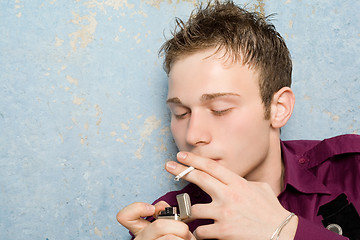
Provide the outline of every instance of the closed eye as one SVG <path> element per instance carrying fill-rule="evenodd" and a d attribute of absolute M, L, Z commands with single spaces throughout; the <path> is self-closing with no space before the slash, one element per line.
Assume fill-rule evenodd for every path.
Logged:
<path fill-rule="evenodd" d="M 174 115 L 176 119 L 184 119 L 188 113 L 189 112 L 186 112 L 182 114 L 174 114 Z"/>
<path fill-rule="evenodd" d="M 216 116 L 221 116 L 226 114 L 232 110 L 232 108 L 227 108 L 229 109 L 219 110 L 211 110 L 212 113 Z"/>

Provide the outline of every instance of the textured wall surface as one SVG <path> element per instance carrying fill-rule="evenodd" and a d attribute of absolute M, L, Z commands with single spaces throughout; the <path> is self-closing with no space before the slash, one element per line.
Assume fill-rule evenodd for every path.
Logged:
<path fill-rule="evenodd" d="M 150 202 L 166 191 L 181 187 L 172 182 L 172 177 L 162 169 L 167 159 L 173 159 L 176 151 L 169 129 L 169 116 L 165 103 L 167 87 L 165 74 L 162 69 L 162 60 L 157 57 L 158 49 L 172 27 L 174 16 L 187 17 L 196 1 L 166 0 L 32 0 L 0 0 L 0 224 L 0 239 L 128 239 L 127 231 L 116 222 L 115 216 L 119 209 L 134 201 Z M 264 0 L 260 1 L 237 1 L 241 3 L 248 3 L 248 8 L 268 14 L 276 13 L 273 22 L 286 40 L 294 61 L 293 88 L 297 97 L 295 112 L 290 122 L 282 131 L 283 139 L 320 139 L 344 133 L 360 133 L 360 88 L 359 84 L 360 62 L 360 2 L 351 0 L 326 1 L 322 0 Z"/>

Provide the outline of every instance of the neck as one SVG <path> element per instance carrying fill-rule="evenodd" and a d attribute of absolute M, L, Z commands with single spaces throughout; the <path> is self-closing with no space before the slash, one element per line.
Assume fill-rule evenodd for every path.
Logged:
<path fill-rule="evenodd" d="M 270 139 L 270 145 L 268 154 L 265 160 L 261 164 L 258 169 L 259 170 L 253 176 L 249 176 L 245 177 L 247 180 L 261 182 L 265 182 L 269 184 L 273 191 L 277 197 L 282 191 L 284 186 L 284 165 L 282 159 L 280 139 L 280 134 L 274 134 Z"/>

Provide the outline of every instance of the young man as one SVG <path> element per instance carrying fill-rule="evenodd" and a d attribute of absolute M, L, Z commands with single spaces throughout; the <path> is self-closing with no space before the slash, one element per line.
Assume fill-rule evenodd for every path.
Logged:
<path fill-rule="evenodd" d="M 283 39 L 262 15 L 247 12 L 231 2 L 215 2 L 195 11 L 186 23 L 177 20 L 179 28 L 171 39 L 163 45 L 162 50 L 165 54 L 165 69 L 169 76 L 168 105 L 172 113 L 171 124 L 172 134 L 180 151 L 177 156 L 178 163 L 170 160 L 166 165 L 166 170 L 176 176 L 190 166 L 196 168 L 182 178 L 191 183 L 180 191 L 170 192 L 156 201 L 154 206 L 146 203 L 134 203 L 121 210 L 117 217 L 118 221 L 132 232 L 136 239 L 305 239 L 309 240 L 328 239 L 359 239 L 360 220 L 356 210 L 360 208 L 360 192 L 355 184 L 360 180 L 360 137 L 356 135 L 345 135 L 322 141 L 280 141 L 280 130 L 287 122 L 292 114 L 295 98 L 290 88 L 292 65 L 289 52 Z M 153 219 L 155 215 L 169 205 L 176 206 L 176 195 L 185 192 L 189 194 L 192 202 L 192 221 L 187 223 L 168 219 Z"/>

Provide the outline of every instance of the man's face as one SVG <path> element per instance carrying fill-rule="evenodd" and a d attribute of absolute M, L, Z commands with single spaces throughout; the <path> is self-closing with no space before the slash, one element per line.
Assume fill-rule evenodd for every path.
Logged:
<path fill-rule="evenodd" d="M 206 50 L 178 59 L 173 65 L 169 74 L 168 104 L 171 111 L 171 130 L 176 143 L 180 151 L 189 151 L 201 156 L 213 159 L 248 180 L 258 180 L 266 166 L 266 160 L 269 156 L 270 135 L 272 130 L 270 122 L 264 118 L 264 107 L 260 97 L 257 72 L 239 63 L 231 64 L 225 61 L 226 58 L 220 58 L 222 52 L 213 56 L 213 51 Z"/>

